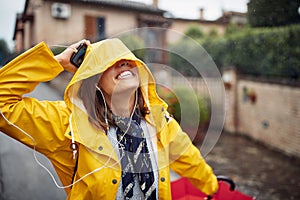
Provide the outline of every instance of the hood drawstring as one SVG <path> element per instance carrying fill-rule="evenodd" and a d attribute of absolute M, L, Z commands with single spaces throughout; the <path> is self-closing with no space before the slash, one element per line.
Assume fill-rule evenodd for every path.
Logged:
<path fill-rule="evenodd" d="M 172 121 L 173 116 L 167 112 L 166 113 L 164 108 L 163 106 L 161 110 L 164 114 L 164 116 L 168 124 L 169 122 L 170 124 L 171 119 Z"/>
<path fill-rule="evenodd" d="M 71 119 L 72 118 L 72 114 L 71 112 L 69 120 L 70 128 L 71 138 L 72 136 L 71 142 L 72 140 L 70 147 L 72 149 L 73 153 L 73 159 L 76 159 L 76 157 L 78 150 L 78 146 L 75 142 L 75 140 L 73 130 Z"/>

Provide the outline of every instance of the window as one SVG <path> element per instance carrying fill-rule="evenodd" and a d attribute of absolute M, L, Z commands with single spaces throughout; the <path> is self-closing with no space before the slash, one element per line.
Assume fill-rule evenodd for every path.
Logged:
<path fill-rule="evenodd" d="M 106 38 L 105 29 L 105 18 L 103 17 L 85 16 L 85 38 L 86 38 L 93 42 L 101 40 Z"/>
<path fill-rule="evenodd" d="M 100 40 L 105 39 L 105 18 L 101 17 L 98 17 L 97 20 L 97 40 Z"/>

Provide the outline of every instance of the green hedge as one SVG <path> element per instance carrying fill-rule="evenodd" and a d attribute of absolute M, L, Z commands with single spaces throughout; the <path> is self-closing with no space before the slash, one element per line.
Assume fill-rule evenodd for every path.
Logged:
<path fill-rule="evenodd" d="M 173 91 L 165 87 L 157 85 L 157 90 L 158 94 L 168 105 L 168 112 L 173 115 L 174 118 L 184 126 L 194 127 L 195 125 L 200 127 L 209 122 L 210 118 L 210 114 L 209 99 L 202 98 L 197 95 L 193 90 L 185 88 L 175 88 Z M 182 120 L 182 108 L 184 113 L 185 118 Z M 198 104 L 198 108 L 196 107 L 195 102 L 199 103 Z M 199 119 L 199 121 L 195 121 L 195 119 Z"/>
<path fill-rule="evenodd" d="M 247 28 L 223 38 L 207 40 L 202 44 L 205 49 L 212 57 L 218 67 L 229 66 L 235 66 L 240 73 L 257 76 L 268 77 L 276 77 L 294 79 L 300 80 L 300 25 L 293 25 L 293 26 L 270 28 Z"/>

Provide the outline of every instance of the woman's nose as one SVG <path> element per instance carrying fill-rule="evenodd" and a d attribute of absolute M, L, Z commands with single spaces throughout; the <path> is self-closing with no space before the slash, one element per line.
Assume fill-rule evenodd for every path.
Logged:
<path fill-rule="evenodd" d="M 120 63 L 120 67 L 123 67 L 128 66 L 128 62 L 125 61 Z"/>
<path fill-rule="evenodd" d="M 119 66 L 122 67 L 128 66 L 130 64 L 126 61 L 124 61 L 120 63 Z"/>
<path fill-rule="evenodd" d="M 119 65 L 119 67 L 131 67 L 132 66 L 130 62 L 128 61 L 122 61 Z"/>

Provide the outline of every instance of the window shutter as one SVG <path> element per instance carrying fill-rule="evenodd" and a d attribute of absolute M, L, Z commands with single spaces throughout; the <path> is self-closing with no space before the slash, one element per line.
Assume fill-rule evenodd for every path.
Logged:
<path fill-rule="evenodd" d="M 97 22 L 95 17 L 86 15 L 84 21 L 85 19 L 85 38 L 91 41 L 91 42 L 95 42 L 95 41 L 97 38 L 97 31 L 96 27 L 97 29 L 96 22 Z"/>

